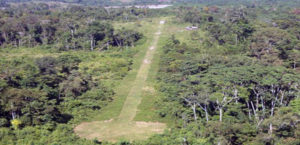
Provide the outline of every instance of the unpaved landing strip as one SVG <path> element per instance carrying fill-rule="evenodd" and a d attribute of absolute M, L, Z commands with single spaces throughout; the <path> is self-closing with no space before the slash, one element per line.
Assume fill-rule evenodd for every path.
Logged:
<path fill-rule="evenodd" d="M 157 29 L 158 29 L 156 33 L 154 33 L 154 39 L 152 44 L 147 51 L 145 56 L 142 62 L 135 79 L 124 103 L 120 115 L 116 118 L 104 121 L 84 122 L 80 124 L 74 129 L 75 133 L 81 137 L 89 139 L 97 139 L 101 141 L 105 140 L 106 141 L 115 142 L 122 139 L 131 140 L 129 141 L 136 140 L 141 140 L 146 139 L 152 135 L 158 133 L 162 133 L 166 127 L 165 123 L 153 122 L 140 122 L 142 121 L 137 122 L 133 121 L 137 111 L 138 106 L 141 102 L 142 98 L 142 92 L 146 86 L 146 82 L 151 65 L 157 46 L 158 41 L 161 34 L 161 30 L 166 21 L 160 21 Z M 129 85 L 127 84 L 121 84 L 124 85 Z"/>

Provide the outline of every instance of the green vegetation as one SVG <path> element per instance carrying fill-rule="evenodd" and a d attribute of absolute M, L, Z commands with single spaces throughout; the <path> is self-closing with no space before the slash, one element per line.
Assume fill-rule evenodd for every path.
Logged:
<path fill-rule="evenodd" d="M 189 22 L 200 29 L 190 33 L 190 39 L 187 35 L 182 40 L 182 36 L 174 34 L 163 48 L 163 54 L 160 63 L 160 71 L 158 77 L 160 84 L 158 88 L 164 94 L 158 102 L 162 107 L 158 113 L 163 117 L 171 116 L 179 121 L 171 131 L 162 135 L 158 135 L 148 140 L 147 144 L 162 144 L 166 142 L 172 144 L 299 144 L 299 111 L 295 111 L 295 105 L 299 97 L 299 57 L 292 57 L 298 54 L 300 39 L 289 30 L 299 26 L 295 15 L 288 18 L 294 24 L 284 28 L 277 22 L 266 22 L 258 20 L 252 13 L 257 8 L 231 9 L 224 9 L 216 7 L 206 7 L 202 9 L 190 8 L 181 8 L 177 14 L 179 19 L 173 23 Z M 276 17 L 270 16 L 274 21 L 278 21 L 284 13 Z"/>
<path fill-rule="evenodd" d="M 103 110 L 104 114 L 100 114 L 100 116 L 107 116 L 108 113 L 112 115 L 119 115 L 101 122 L 97 121 L 89 122 L 81 124 L 75 128 L 75 132 L 80 136 L 86 138 L 96 138 L 100 140 L 105 140 L 115 142 L 120 139 L 133 140 L 139 140 L 144 139 L 151 135 L 155 133 L 160 133 L 165 129 L 165 125 L 161 123 L 141 122 L 134 122 L 133 120 L 136 115 L 137 109 L 142 99 L 142 94 L 145 90 L 146 86 L 146 81 L 148 77 L 150 67 L 153 60 L 153 56 L 155 53 L 157 45 L 161 31 L 162 24 L 160 24 L 157 29 L 157 33 L 153 34 L 153 27 L 148 35 L 154 37 L 153 40 L 147 48 L 148 48 L 143 60 L 139 60 L 142 61 L 136 63 L 142 63 L 137 71 L 134 76 L 136 78 L 132 78 L 124 79 L 128 82 L 123 82 L 119 87 L 117 91 L 120 93 L 125 93 L 124 87 L 127 90 L 125 94 L 118 94 L 117 98 L 124 98 L 125 95 L 125 100 L 122 99 L 122 104 L 119 104 L 119 100 L 117 106 L 109 107 Z M 159 24 L 159 21 L 155 21 L 150 24 Z M 129 84 L 129 80 L 127 79 L 131 79 L 131 83 Z M 119 108 L 121 109 L 119 112 Z M 122 108 L 119 107 L 122 106 Z"/>
<path fill-rule="evenodd" d="M 3 40 L 1 44 L 1 59 L 0 63 L 1 69 L 0 75 L 1 89 L 1 128 L 1 144 L 68 144 L 72 143 L 79 144 L 93 144 L 98 142 L 85 140 L 81 139 L 73 133 L 73 127 L 82 121 L 89 120 L 99 113 L 106 105 L 116 99 L 114 89 L 132 68 L 136 68 L 138 66 L 132 66 L 134 56 L 137 54 L 141 57 L 142 50 L 149 44 L 143 34 L 136 31 L 126 26 L 115 29 L 112 26 L 122 22 L 103 21 L 95 20 L 87 25 L 80 23 L 86 20 L 80 17 L 75 27 L 64 24 L 67 16 L 60 16 L 56 18 L 56 25 L 50 25 L 54 31 L 51 36 L 48 32 L 48 25 L 44 25 L 40 20 L 50 18 L 43 13 L 32 14 L 37 20 L 33 19 L 32 23 L 24 23 L 20 26 L 19 20 L 23 18 L 13 18 L 16 16 L 3 15 L 1 20 L 5 23 L 1 26 Z M 26 8 L 22 11 L 30 16 L 24 16 L 24 19 L 31 17 Z M 60 8 L 57 13 L 66 14 Z M 36 31 L 36 27 L 30 27 L 36 24 L 40 31 Z M 18 26 L 16 27 L 8 27 L 9 24 Z M 145 32 L 141 28 L 139 32 Z M 66 138 L 59 137 L 64 135 Z"/>
<path fill-rule="evenodd" d="M 155 145 L 166 144 L 179 145 L 200 144 L 266 144 L 270 145 L 281 144 L 293 145 L 300 144 L 300 30 L 300 10 L 298 1 L 269 0 L 255 1 L 241 0 L 237 1 L 227 0 L 151 1 L 141 0 L 123 1 L 126 5 L 139 4 L 174 4 L 172 8 L 160 9 L 138 8 L 132 7 L 104 8 L 103 6 L 116 4 L 120 1 L 79 1 L 67 0 L 56 3 L 49 2 L 9 3 L 0 0 L 0 144 L 26 144 L 76 144 L 80 145 L 91 144 L 127 144 L 138 145 L 151 144 Z"/>

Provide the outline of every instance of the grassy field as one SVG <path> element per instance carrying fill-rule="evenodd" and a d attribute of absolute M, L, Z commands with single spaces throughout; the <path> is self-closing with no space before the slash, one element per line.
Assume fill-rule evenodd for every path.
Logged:
<path fill-rule="evenodd" d="M 154 19 L 152 20 L 148 20 L 141 22 L 142 28 L 141 26 L 140 31 L 147 37 L 147 42 L 139 47 L 141 51 L 135 56 L 134 61 L 133 69 L 129 73 L 115 90 L 116 94 L 114 100 L 111 104 L 104 108 L 103 108 L 101 112 L 90 120 L 90 122 L 86 122 L 82 123 L 75 128 L 75 132 L 80 136 L 89 139 L 93 139 L 104 140 L 108 141 L 115 142 L 119 140 L 143 140 L 156 133 L 162 133 L 166 127 L 165 123 L 153 122 L 143 122 L 149 120 L 143 119 L 139 121 L 133 121 L 138 111 L 138 107 L 144 97 L 144 93 L 148 86 L 147 83 L 149 73 L 156 73 L 152 71 L 157 71 L 157 64 L 156 55 L 158 51 L 156 51 L 158 44 L 160 41 L 160 36 L 163 32 L 163 24 L 160 24 L 160 19 Z M 134 26 L 130 24 L 124 24 L 121 26 L 127 27 Z M 155 62 L 156 66 L 152 70 L 153 62 Z M 152 80 L 154 78 L 152 74 L 150 74 Z M 146 109 L 141 110 L 148 110 L 148 108 L 144 108 Z"/>
<path fill-rule="evenodd" d="M 148 48 L 151 44 L 153 40 L 153 30 L 155 30 L 153 23 L 158 22 L 158 20 L 153 20 L 153 22 L 143 21 L 142 23 L 143 27 L 137 27 L 138 31 L 142 32 L 144 34 L 146 38 L 146 42 L 142 45 L 137 46 L 137 48 L 134 48 L 139 51 L 134 57 L 133 62 L 132 69 L 125 78 L 121 81 L 119 83 L 115 90 L 116 93 L 114 97 L 114 101 L 100 111 L 100 113 L 95 115 L 94 117 L 89 119 L 91 121 L 95 121 L 95 120 L 99 121 L 106 120 L 117 117 L 120 113 L 127 96 L 132 86 L 137 74 L 140 67 L 148 49 Z M 129 29 L 133 29 L 134 27 L 134 23 L 130 22 L 128 23 L 119 23 L 115 24 L 115 27 L 125 27 Z"/>
<path fill-rule="evenodd" d="M 142 90 L 142 100 L 138 107 L 138 111 L 134 119 L 136 121 L 150 121 L 154 122 L 157 121 L 167 123 L 168 125 L 172 124 L 171 119 L 169 118 L 161 118 L 156 111 L 158 106 L 155 105 L 155 102 L 158 98 L 158 94 L 155 87 L 156 80 L 156 76 L 159 68 L 160 55 L 162 52 L 162 48 L 165 44 L 169 38 L 171 33 L 169 33 L 170 24 L 168 19 L 166 17 L 166 24 L 165 28 L 161 34 L 160 39 L 158 42 L 157 49 L 155 52 L 154 56 L 148 76 L 145 87 Z"/>
<path fill-rule="evenodd" d="M 93 117 L 89 119 L 89 122 L 84 122 L 75 127 L 75 132 L 82 138 L 103 140 L 113 142 L 121 140 L 126 140 L 130 141 L 135 140 L 142 140 L 146 139 L 152 135 L 158 133 L 162 133 L 166 129 L 167 125 L 171 125 L 174 123 L 170 117 L 161 118 L 156 111 L 161 107 L 156 105 L 155 101 L 159 98 L 159 94 L 156 90 L 155 86 L 157 74 L 159 67 L 160 56 L 162 53 L 162 47 L 167 43 L 169 38 L 173 35 L 183 43 L 188 43 L 192 33 L 198 33 L 199 37 L 203 37 L 203 33 L 199 31 L 186 31 L 184 28 L 190 24 L 173 24 L 171 18 L 158 18 L 156 19 L 147 19 L 139 22 L 131 23 L 116 23 L 115 27 L 120 28 L 125 27 L 131 29 L 135 29 L 143 33 L 146 38 L 146 42 L 142 45 L 136 47 L 139 51 L 134 58 L 132 69 L 128 74 L 115 89 L 116 95 L 115 93 L 114 101 L 104 108 L 97 114 Z M 164 25 L 160 24 L 160 20 L 167 20 Z"/>

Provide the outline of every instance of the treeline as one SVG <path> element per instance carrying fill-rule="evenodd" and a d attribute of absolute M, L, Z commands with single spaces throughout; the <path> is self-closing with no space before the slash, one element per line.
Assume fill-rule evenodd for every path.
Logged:
<path fill-rule="evenodd" d="M 148 144 L 160 144 L 162 140 L 171 144 L 288 144 L 292 145 L 299 144 L 300 112 L 299 104 L 300 80 L 299 72 L 300 68 L 300 45 L 299 32 L 294 30 L 300 29 L 299 16 L 281 10 L 281 14 L 267 22 L 257 17 L 257 15 L 266 16 L 267 14 L 257 14 L 258 8 L 243 8 L 223 9 L 207 7 L 202 9 L 185 7 L 178 10 L 179 21 L 191 23 L 201 28 L 205 34 L 205 38 L 200 35 L 198 31 L 191 32 L 190 44 L 182 43 L 173 36 L 163 48 L 164 53 L 160 62 L 159 85 L 159 89 L 163 97 L 156 102 L 163 108 L 158 112 L 162 117 L 169 116 L 176 118 L 177 122 L 174 128 L 163 135 L 158 135 L 149 140 Z"/>
<path fill-rule="evenodd" d="M 32 47 L 40 45 L 55 45 L 60 50 L 77 50 L 88 49 L 92 50 L 96 48 L 100 50 L 109 49 L 109 46 L 116 47 L 133 46 L 135 42 L 141 38 L 143 35 L 133 30 L 127 30 L 123 29 L 115 30 L 110 23 L 111 20 L 120 19 L 126 21 L 134 20 L 144 16 L 144 12 L 137 12 L 140 10 L 135 8 L 129 9 L 115 9 L 109 10 L 102 8 L 103 9 L 89 8 L 77 6 L 70 7 L 66 9 L 52 9 L 46 4 L 39 4 L 35 5 L 26 5 L 1 11 L 0 21 L 2 25 L 0 27 L 0 45 L 3 47 Z"/>
<path fill-rule="evenodd" d="M 162 4 L 191 5 L 211 5 L 228 6 L 233 5 L 237 6 L 244 5 L 253 5 L 253 4 L 257 5 L 271 6 L 276 5 L 287 6 L 292 7 L 299 6 L 299 0 L 288 0 L 290 1 L 282 0 L 130 0 L 126 2 L 119 0 L 8 0 L 0 0 L 0 4 L 6 2 L 12 2 L 16 3 L 25 2 L 59 2 L 67 4 L 78 4 L 92 6 L 110 6 L 114 5 L 114 6 L 118 5 L 118 6 L 139 5 L 153 5 Z"/>
<path fill-rule="evenodd" d="M 217 44 L 225 49 L 223 50 L 229 53 L 239 53 L 243 52 L 248 54 L 248 56 L 255 57 L 262 63 L 268 65 L 282 65 L 286 67 L 295 69 L 299 67 L 300 57 L 300 53 L 299 49 L 300 45 L 300 36 L 298 30 L 300 25 L 298 19 L 300 15 L 295 15 L 290 11 L 284 11 L 283 9 L 281 14 L 276 10 L 265 11 L 260 8 L 252 7 L 248 8 L 220 9 L 217 7 L 206 7 L 201 10 L 195 9 L 189 10 L 185 9 L 178 12 L 178 17 L 182 17 L 182 21 L 189 22 L 202 28 L 208 33 L 210 37 L 203 41 L 206 41 L 205 45 L 211 47 Z M 257 14 L 255 14 L 256 10 L 262 12 L 261 17 L 278 12 L 277 16 L 266 19 L 263 18 L 259 19 Z"/>
<path fill-rule="evenodd" d="M 118 1 L 108 0 L 8 0 L 10 1 L 6 0 L 2 0 L 2 1 L 7 2 L 19 3 L 30 2 L 60 2 L 68 4 L 74 4 L 91 5 L 105 6 L 118 4 Z"/>
<path fill-rule="evenodd" d="M 113 6 L 119 5 L 117 6 L 135 5 L 140 5 L 157 4 L 164 4 L 172 2 L 176 2 L 175 1 L 169 0 L 163 1 L 165 0 L 135 0 L 126 2 L 119 0 L 10 0 L 9 2 L 19 3 L 20 2 L 60 2 L 68 4 L 78 4 L 92 6 L 110 6 L 115 5 Z M 1 0 L 4 2 L 5 2 L 5 0 Z"/>
<path fill-rule="evenodd" d="M 232 6 L 249 5 L 259 5 L 268 7 L 276 5 L 287 6 L 291 6 L 293 7 L 298 6 L 299 0 L 291 0 L 287 1 L 283 0 L 173 0 L 178 4 L 197 4 L 213 6 L 213 5 L 224 6 Z"/>

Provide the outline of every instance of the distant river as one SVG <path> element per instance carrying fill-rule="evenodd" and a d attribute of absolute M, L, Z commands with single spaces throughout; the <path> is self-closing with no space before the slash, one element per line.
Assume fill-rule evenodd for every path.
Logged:
<path fill-rule="evenodd" d="M 131 6 L 114 6 L 104 7 L 107 8 L 131 8 L 129 7 L 143 8 L 156 9 L 160 9 L 172 6 L 173 5 L 133 5 Z"/>

